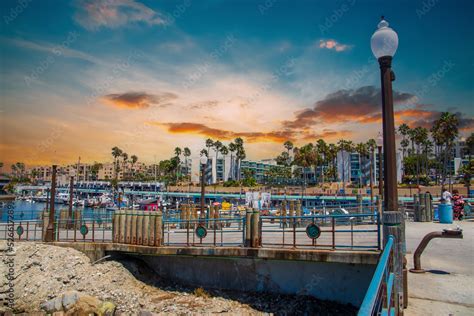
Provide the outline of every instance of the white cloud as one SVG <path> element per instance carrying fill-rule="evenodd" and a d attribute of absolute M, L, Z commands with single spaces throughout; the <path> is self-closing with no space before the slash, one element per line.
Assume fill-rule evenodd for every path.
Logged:
<path fill-rule="evenodd" d="M 350 45 L 342 44 L 332 39 L 328 39 L 330 40 L 320 40 L 318 46 L 320 47 L 318 48 L 323 48 L 331 50 L 335 50 L 336 52 L 340 52 L 345 51 L 353 47 Z"/>
<path fill-rule="evenodd" d="M 160 13 L 134 0 L 78 0 L 77 6 L 78 10 L 74 17 L 75 21 L 88 30 L 95 30 L 102 27 L 111 28 L 117 28 L 128 24 L 137 22 L 149 25 L 162 25 L 166 24 L 164 16 Z"/>

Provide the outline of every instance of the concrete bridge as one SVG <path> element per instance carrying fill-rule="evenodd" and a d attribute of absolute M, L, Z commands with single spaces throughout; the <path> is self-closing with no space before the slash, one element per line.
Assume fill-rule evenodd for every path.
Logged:
<path fill-rule="evenodd" d="M 339 215 L 318 215 L 302 216 L 300 204 L 294 203 L 284 207 L 278 216 L 262 216 L 258 210 L 248 210 L 242 214 L 228 214 L 212 208 L 202 214 L 192 205 L 185 205 L 176 216 L 165 216 L 160 212 L 120 210 L 107 217 L 92 219 L 83 219 L 77 211 L 60 213 L 54 223 L 54 245 L 72 247 L 84 252 L 94 261 L 109 256 L 133 256 L 145 262 L 161 277 L 190 285 L 232 290 L 305 295 L 359 306 L 362 302 L 376 267 L 380 253 L 380 221 L 377 213 L 359 213 Z M 5 223 L 0 225 L 0 236 L 7 238 L 8 232 L 12 229 L 16 240 L 44 240 L 49 222 L 49 214 L 45 214 L 41 220 L 15 222 L 11 228 Z"/>

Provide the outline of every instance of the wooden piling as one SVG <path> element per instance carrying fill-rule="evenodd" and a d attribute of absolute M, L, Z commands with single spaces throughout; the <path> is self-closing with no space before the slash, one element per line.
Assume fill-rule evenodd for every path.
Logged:
<path fill-rule="evenodd" d="M 151 211 L 149 215 L 149 222 L 148 227 L 149 231 L 148 244 L 150 246 L 155 246 L 155 237 L 156 229 L 155 224 L 156 226 L 156 220 L 157 212 L 155 211 Z"/>
<path fill-rule="evenodd" d="M 142 213 L 144 213 L 143 219 L 142 244 L 144 245 L 148 245 L 149 243 L 149 236 L 150 214 L 152 212 L 147 211 Z"/>

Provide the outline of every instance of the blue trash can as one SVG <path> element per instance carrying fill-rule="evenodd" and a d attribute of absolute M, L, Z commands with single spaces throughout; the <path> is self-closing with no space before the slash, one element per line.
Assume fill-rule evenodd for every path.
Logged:
<path fill-rule="evenodd" d="M 438 210 L 439 222 L 445 224 L 452 224 L 453 222 L 453 209 L 451 204 L 446 204 L 440 203 L 439 206 Z"/>

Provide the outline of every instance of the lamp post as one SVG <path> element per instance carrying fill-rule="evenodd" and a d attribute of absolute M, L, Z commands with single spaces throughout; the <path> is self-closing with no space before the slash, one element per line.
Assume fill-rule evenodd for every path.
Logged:
<path fill-rule="evenodd" d="M 398 207 L 398 192 L 397 184 L 395 130 L 393 103 L 392 81 L 396 79 L 391 67 L 392 59 L 395 54 L 398 47 L 398 36 L 396 32 L 390 28 L 388 22 L 382 17 L 377 29 L 371 38 L 371 48 L 374 55 L 379 61 L 381 76 L 381 89 L 382 101 L 384 162 L 383 174 L 384 188 L 384 208 L 382 220 L 383 224 L 384 245 L 388 240 L 390 234 L 395 238 L 393 250 L 393 271 L 395 275 L 396 309 L 396 314 L 403 314 L 403 307 L 406 303 L 406 279 L 403 274 L 404 251 L 405 247 L 404 232 L 404 223 L 403 212 L 399 212 Z"/>
<path fill-rule="evenodd" d="M 205 173 L 208 160 L 207 156 L 206 155 L 202 155 L 200 159 L 201 169 L 201 208 L 200 217 L 203 218 L 204 218 L 204 214 L 205 200 Z"/>
<path fill-rule="evenodd" d="M 51 242 L 55 241 L 56 234 L 55 223 L 55 203 L 56 185 L 56 181 L 57 165 L 53 165 L 52 167 L 52 171 L 50 201 L 49 218 L 48 225 L 46 231 L 45 238 L 45 242 Z"/>
<path fill-rule="evenodd" d="M 379 160 L 378 163 L 378 178 L 379 194 L 382 198 L 383 196 L 383 163 L 382 154 L 383 138 L 381 133 L 379 133 L 378 136 L 377 140 L 378 156 Z"/>

